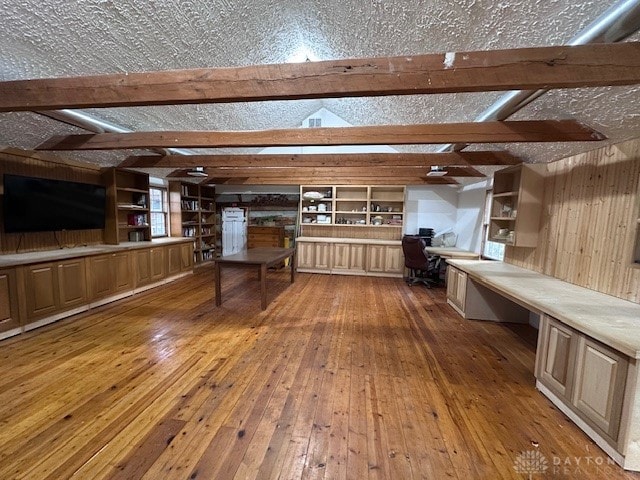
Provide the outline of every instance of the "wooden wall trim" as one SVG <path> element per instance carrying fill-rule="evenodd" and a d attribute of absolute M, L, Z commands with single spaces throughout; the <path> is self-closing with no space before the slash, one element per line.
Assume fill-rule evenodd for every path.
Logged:
<path fill-rule="evenodd" d="M 549 163 L 546 167 L 545 188 L 538 246 L 532 249 L 506 247 L 505 262 L 543 273 L 565 281 L 640 304 L 640 269 L 633 265 L 633 252 L 637 225 L 640 191 L 640 138 Z"/>

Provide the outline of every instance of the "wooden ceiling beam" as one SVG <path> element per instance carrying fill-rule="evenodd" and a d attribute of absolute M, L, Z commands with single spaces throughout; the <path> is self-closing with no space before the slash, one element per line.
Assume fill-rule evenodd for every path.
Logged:
<path fill-rule="evenodd" d="M 329 174 L 342 178 L 361 177 L 384 177 L 388 178 L 396 176 L 403 177 L 426 177 L 431 168 L 427 167 L 378 166 L 380 167 L 334 167 L 329 172 L 323 167 L 273 167 L 257 168 L 253 167 L 229 168 L 206 168 L 205 171 L 209 176 L 219 178 L 255 177 L 266 178 L 313 177 L 320 177 Z M 471 167 L 461 167 L 451 166 L 446 168 L 446 177 L 484 177 L 485 175 Z M 171 173 L 170 177 L 187 177 L 187 170 L 180 169 Z"/>
<path fill-rule="evenodd" d="M 136 156 L 130 156 L 118 166 L 125 168 L 174 168 L 217 167 L 319 167 L 327 168 L 342 167 L 414 166 L 446 166 L 450 165 L 467 166 L 496 165 L 513 165 L 522 163 L 522 160 L 506 151 L 470 151 L 471 152 L 417 153 L 360 153 L 328 154 L 287 154 L 189 155 L 174 155 L 162 156 L 158 155 Z"/>
<path fill-rule="evenodd" d="M 640 42 L 545 47 L 372 58 L 350 59 L 226 68 L 217 68 L 112 74 L 80 77 L 22 80 L 0 82 L 0 112 L 78 108 L 257 101 L 467 92 L 569 88 L 638 84 L 640 80 Z"/>
<path fill-rule="evenodd" d="M 458 185 L 459 183 L 455 179 L 443 177 L 392 177 L 388 178 L 380 177 L 362 177 L 344 178 L 336 176 L 326 176 L 322 177 L 300 177 L 280 178 L 246 177 L 228 178 L 218 179 L 214 178 L 205 180 L 202 184 L 247 185 L 259 185 L 263 184 L 268 185 L 421 185 L 425 184 L 436 185 Z"/>
<path fill-rule="evenodd" d="M 294 146 L 369 145 L 478 143 L 599 141 L 607 137 L 574 120 L 544 120 L 540 121 L 502 121 L 434 124 L 312 128 L 280 129 L 252 131 L 168 131 L 88 134 L 55 136 L 38 146 L 36 150 L 100 150 L 180 147 L 195 148 Z"/>

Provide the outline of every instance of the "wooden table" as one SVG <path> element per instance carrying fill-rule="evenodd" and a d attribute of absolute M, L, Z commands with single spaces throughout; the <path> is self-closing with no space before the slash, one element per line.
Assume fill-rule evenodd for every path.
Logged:
<path fill-rule="evenodd" d="M 291 272 L 291 283 L 295 282 L 295 248 L 260 247 L 246 250 L 230 255 L 220 257 L 215 260 L 215 282 L 216 306 L 222 305 L 221 284 L 221 266 L 226 265 L 249 266 L 259 266 L 259 275 L 261 294 L 261 307 L 264 311 L 267 306 L 266 283 L 266 273 L 268 267 L 275 266 L 286 259 L 291 258 L 290 264 Z"/>

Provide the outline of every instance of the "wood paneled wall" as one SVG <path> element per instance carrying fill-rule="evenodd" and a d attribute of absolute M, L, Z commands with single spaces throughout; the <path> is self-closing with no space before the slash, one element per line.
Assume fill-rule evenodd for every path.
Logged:
<path fill-rule="evenodd" d="M 551 163 L 547 165 L 540 234 L 537 249 L 507 247 L 505 254 L 506 262 L 543 273 L 572 283 L 634 302 L 640 303 L 640 265 L 633 263 L 634 242 L 638 226 L 640 195 L 640 139 L 636 139 Z"/>
<path fill-rule="evenodd" d="M 312 237 L 356 238 L 390 240 L 400 240 L 402 237 L 402 226 L 381 227 L 373 226 L 352 226 L 338 225 L 340 226 L 306 224 L 301 226 L 301 236 Z"/>
<path fill-rule="evenodd" d="M 99 184 L 104 184 L 101 171 L 98 166 L 63 160 L 47 154 L 35 153 L 12 148 L 1 148 L 0 153 L 0 196 L 2 193 L 2 179 L 4 173 L 54 179 Z M 104 230 L 85 230 L 57 232 L 40 232 L 12 234 L 4 233 L 2 209 L 0 207 L 0 254 L 6 254 L 55 249 L 65 247 L 92 245 L 104 243 Z M 47 215 L 47 205 L 42 205 L 42 216 Z"/>

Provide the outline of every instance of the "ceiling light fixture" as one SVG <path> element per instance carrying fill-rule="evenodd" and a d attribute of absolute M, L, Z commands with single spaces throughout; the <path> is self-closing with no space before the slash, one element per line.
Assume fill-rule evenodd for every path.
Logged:
<path fill-rule="evenodd" d="M 209 175 L 204 171 L 204 167 L 195 167 L 194 169 L 187 171 L 187 175 L 195 177 L 206 177 Z"/>
<path fill-rule="evenodd" d="M 438 177 L 446 175 L 448 172 L 443 167 L 437 166 L 431 166 L 431 170 L 427 174 L 428 177 Z"/>

